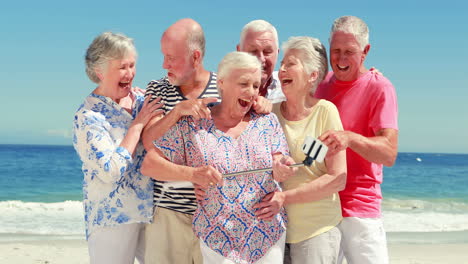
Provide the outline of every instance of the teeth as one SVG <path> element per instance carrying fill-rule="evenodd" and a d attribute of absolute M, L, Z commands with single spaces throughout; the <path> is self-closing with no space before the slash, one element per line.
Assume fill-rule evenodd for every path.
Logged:
<path fill-rule="evenodd" d="M 337 65 L 339 69 L 343 69 L 342 70 L 347 68 L 349 66 L 345 66 Z"/>
<path fill-rule="evenodd" d="M 244 101 L 245 102 L 250 103 L 250 100 L 240 98 L 240 100 Z"/>

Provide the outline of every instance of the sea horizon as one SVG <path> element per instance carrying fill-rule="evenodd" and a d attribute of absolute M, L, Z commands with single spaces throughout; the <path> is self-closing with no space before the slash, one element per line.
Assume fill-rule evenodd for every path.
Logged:
<path fill-rule="evenodd" d="M 68 144 L 50 144 L 32 143 L 0 143 L 0 146 L 4 145 L 6 146 L 10 145 L 11 146 L 17 145 L 24 146 L 55 146 L 59 147 L 66 146 L 73 147 L 73 145 L 72 143 Z M 434 154 L 457 154 L 468 155 L 468 149 L 467 152 L 442 152 L 422 151 L 398 151 L 398 153 L 415 153 Z M 71 138 L 70 141 L 71 143 Z"/>

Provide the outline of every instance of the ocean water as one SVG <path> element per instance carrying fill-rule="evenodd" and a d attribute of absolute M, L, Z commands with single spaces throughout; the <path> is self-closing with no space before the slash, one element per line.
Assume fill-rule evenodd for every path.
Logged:
<path fill-rule="evenodd" d="M 84 238 L 84 226 L 82 202 L 82 182 L 81 163 L 72 146 L 5 145 L 0 145 L 0 241 L 5 240 L 22 239 L 26 237 L 39 239 L 50 238 Z M 445 243 L 468 242 L 468 154 L 459 154 L 399 153 L 395 166 L 384 169 L 384 181 L 382 191 L 384 196 L 383 207 L 384 224 L 388 235 L 389 242 L 430 243 Z"/>

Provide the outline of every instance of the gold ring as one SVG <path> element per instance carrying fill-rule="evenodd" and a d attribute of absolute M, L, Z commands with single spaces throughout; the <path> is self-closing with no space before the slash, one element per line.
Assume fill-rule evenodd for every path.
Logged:
<path fill-rule="evenodd" d="M 215 183 L 211 182 L 208 184 L 212 185 Z"/>

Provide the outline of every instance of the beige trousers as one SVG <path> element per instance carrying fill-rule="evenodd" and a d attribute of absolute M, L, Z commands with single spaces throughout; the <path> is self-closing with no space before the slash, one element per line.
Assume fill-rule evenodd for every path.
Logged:
<path fill-rule="evenodd" d="M 297 243 L 289 243 L 286 247 L 284 264 L 337 264 L 342 262 L 338 262 L 341 238 L 341 231 L 336 227 L 334 227 L 328 231 L 321 234 Z"/>
<path fill-rule="evenodd" d="M 145 264 L 202 264 L 203 261 L 200 249 L 199 239 L 194 234 L 192 230 L 192 215 L 186 214 L 159 207 L 154 212 L 153 223 L 146 225 L 145 230 Z"/>

